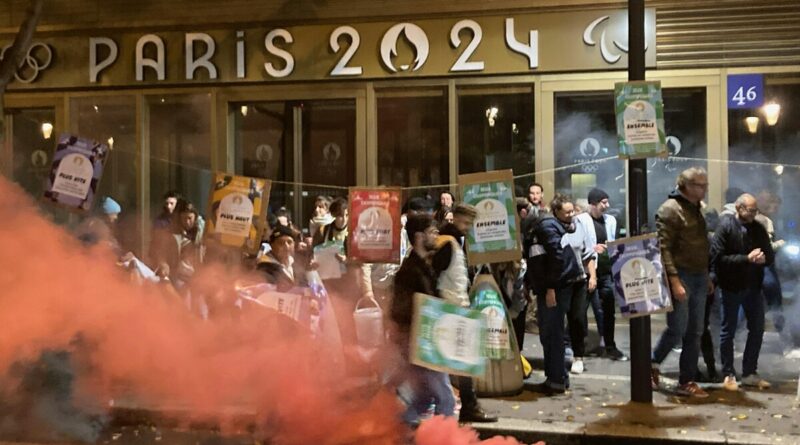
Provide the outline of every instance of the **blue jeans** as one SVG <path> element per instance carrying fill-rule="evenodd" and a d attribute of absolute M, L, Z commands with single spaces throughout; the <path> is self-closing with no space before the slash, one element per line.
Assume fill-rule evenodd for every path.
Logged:
<path fill-rule="evenodd" d="M 708 275 L 704 273 L 690 273 L 679 269 L 679 277 L 686 291 L 687 296 L 686 300 L 680 302 L 672 298 L 673 310 L 667 314 L 667 327 L 659 339 L 653 352 L 652 359 L 653 363 L 660 364 L 666 358 L 672 348 L 682 343 L 682 349 L 679 365 L 680 370 L 679 383 L 684 384 L 695 380 L 698 370 L 698 363 L 700 348 L 700 342 L 704 326 L 704 319 L 708 285 Z"/>
<path fill-rule="evenodd" d="M 720 340 L 720 349 L 723 372 L 724 376 L 735 376 L 734 357 L 734 338 L 738 322 L 739 309 L 743 308 L 747 322 L 748 334 L 744 352 L 742 368 L 743 376 L 747 376 L 756 373 L 758 359 L 763 339 L 765 320 L 765 303 L 761 293 L 761 289 L 748 289 L 739 291 L 722 290 L 722 326 Z"/>
<path fill-rule="evenodd" d="M 553 388 L 564 389 L 568 386 L 568 375 L 565 364 L 565 318 L 570 306 L 572 295 L 572 286 L 556 290 L 556 307 L 547 307 L 546 303 L 545 290 L 537 292 L 537 315 L 539 327 L 539 335 L 544 354 L 544 370 L 546 378 L 545 384 Z"/>
<path fill-rule="evenodd" d="M 449 381 L 449 376 L 445 373 L 413 365 L 409 365 L 408 382 L 410 389 L 406 402 L 408 406 L 403 416 L 403 421 L 410 425 L 418 424 L 421 416 L 426 413 L 430 404 L 435 403 L 435 414 L 447 416 L 453 416 L 455 407 L 455 399 Z"/>

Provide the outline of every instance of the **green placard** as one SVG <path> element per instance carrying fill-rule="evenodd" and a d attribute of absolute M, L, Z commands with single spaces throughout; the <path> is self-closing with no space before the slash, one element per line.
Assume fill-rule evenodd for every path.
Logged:
<path fill-rule="evenodd" d="M 477 216 L 466 237 L 467 258 L 470 265 L 484 264 L 519 260 L 521 256 L 519 237 L 519 223 L 516 210 L 513 175 L 512 170 L 504 170 L 458 176 L 463 202 L 474 206 L 477 211 Z"/>
<path fill-rule="evenodd" d="M 414 312 L 410 345 L 410 354 L 411 362 L 419 366 L 456 375 L 483 377 L 485 370 L 485 360 L 483 348 L 483 336 L 485 328 L 484 316 L 479 311 L 454 305 L 442 299 L 418 293 L 414 297 Z"/>
<path fill-rule="evenodd" d="M 620 158 L 631 159 L 653 157 L 667 157 L 668 153 L 665 139 L 663 99 L 660 81 L 639 81 L 615 83 L 615 110 Z"/>

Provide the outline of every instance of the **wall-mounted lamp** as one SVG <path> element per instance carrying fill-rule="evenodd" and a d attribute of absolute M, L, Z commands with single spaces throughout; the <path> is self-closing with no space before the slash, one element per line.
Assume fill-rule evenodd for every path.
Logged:
<path fill-rule="evenodd" d="M 774 126 L 777 122 L 779 118 L 781 108 L 779 104 L 773 102 L 764 106 L 763 109 L 766 117 L 766 121 L 769 126 Z"/>
<path fill-rule="evenodd" d="M 109 137 L 107 140 L 107 145 L 108 143 L 109 150 L 113 150 L 114 143 L 114 139 L 113 137 Z"/>
<path fill-rule="evenodd" d="M 784 170 L 784 166 L 780 164 L 779 164 L 774 167 L 774 169 L 775 173 L 780 176 L 781 175 L 783 174 Z"/>
<path fill-rule="evenodd" d="M 244 105 L 242 105 L 240 109 L 240 111 L 243 117 L 246 117 L 248 113 L 249 109 L 248 106 Z"/>
<path fill-rule="evenodd" d="M 496 122 L 497 117 L 499 112 L 498 108 L 493 106 L 487 109 L 486 110 L 486 116 L 488 123 L 490 127 L 494 127 Z"/>
<path fill-rule="evenodd" d="M 757 132 L 760 119 L 758 117 L 754 116 L 750 116 L 745 119 L 748 131 L 750 134 L 754 134 Z"/>
<path fill-rule="evenodd" d="M 41 131 L 44 139 L 50 139 L 52 135 L 53 129 L 54 128 L 52 124 L 53 123 L 45 122 L 41 124 Z"/>

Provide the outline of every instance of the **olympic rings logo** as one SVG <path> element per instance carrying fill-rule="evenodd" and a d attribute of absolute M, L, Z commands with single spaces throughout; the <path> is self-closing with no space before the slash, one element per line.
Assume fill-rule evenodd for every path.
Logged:
<path fill-rule="evenodd" d="M 21 61 L 15 74 L 15 78 L 22 83 L 30 83 L 35 81 L 41 71 L 49 67 L 53 57 L 53 53 L 51 48 L 48 44 L 40 43 L 34 43 L 29 47 L 25 56 Z M 7 50 L 12 46 L 10 44 L 3 47 L 0 53 L 0 61 L 4 58 Z"/>

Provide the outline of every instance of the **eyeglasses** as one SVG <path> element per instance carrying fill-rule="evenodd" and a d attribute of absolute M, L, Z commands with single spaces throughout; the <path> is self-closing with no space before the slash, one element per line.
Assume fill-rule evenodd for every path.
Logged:
<path fill-rule="evenodd" d="M 745 206 L 741 207 L 742 210 L 750 214 L 755 214 L 758 212 L 758 208 L 756 207 L 752 208 L 744 207 Z"/>
<path fill-rule="evenodd" d="M 708 183 L 703 183 L 689 182 L 690 185 L 694 186 L 699 188 L 708 189 L 709 185 Z"/>

